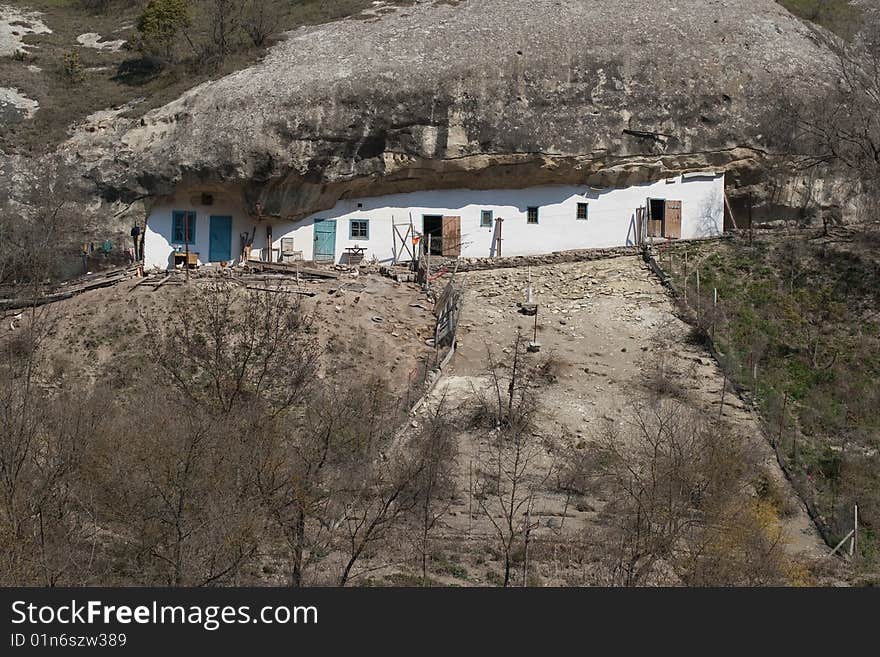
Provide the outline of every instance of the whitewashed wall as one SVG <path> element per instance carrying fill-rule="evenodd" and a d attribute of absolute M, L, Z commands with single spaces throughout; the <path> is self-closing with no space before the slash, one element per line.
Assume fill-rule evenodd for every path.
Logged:
<path fill-rule="evenodd" d="M 228 197 L 214 193 L 214 203 L 208 207 L 200 204 L 200 193 L 179 193 L 175 197 L 162 199 L 153 209 L 148 219 L 144 239 L 144 252 L 145 266 L 149 268 L 156 267 L 163 269 L 169 268 L 173 264 L 172 260 L 175 244 L 172 240 L 172 217 L 174 211 L 196 211 L 195 241 L 190 246 L 190 251 L 198 253 L 200 264 L 207 264 L 209 253 L 209 235 L 210 215 L 232 216 L 232 239 L 231 252 L 233 263 L 237 263 L 240 252 L 239 232 L 252 230 L 252 224 L 242 209 L 242 205 L 237 195 Z M 265 237 L 265 228 L 261 229 Z"/>
<path fill-rule="evenodd" d="M 365 258 L 388 262 L 393 254 L 392 223 L 408 223 L 411 215 L 416 230 L 422 232 L 422 215 L 452 215 L 461 217 L 461 255 L 467 257 L 487 257 L 493 254 L 495 227 L 480 227 L 481 211 L 492 210 L 494 218 L 504 217 L 502 254 L 506 256 L 539 254 L 562 250 L 630 245 L 635 242 L 635 212 L 649 197 L 682 201 L 682 239 L 716 236 L 723 231 L 724 174 L 703 176 L 677 177 L 627 188 L 597 190 L 582 186 L 548 186 L 514 190 L 437 190 L 340 201 L 333 209 L 315 214 L 296 222 L 271 220 L 276 249 L 282 237 L 294 237 L 294 249 L 302 251 L 304 260 L 313 259 L 314 219 L 336 219 L 335 261 L 341 261 L 346 247 L 358 245 L 366 248 Z M 197 214 L 196 244 L 192 248 L 200 253 L 200 261 L 208 258 L 209 215 L 229 215 L 233 216 L 232 253 L 235 259 L 240 251 L 239 233 L 254 230 L 255 224 L 234 201 L 225 201 L 215 196 L 215 205 L 208 207 L 191 206 L 192 196 L 179 195 L 158 205 L 149 217 L 145 241 L 146 266 L 167 267 L 174 247 L 170 240 L 173 210 L 195 210 Z M 351 219 L 369 219 L 369 239 L 349 239 Z M 253 245 L 256 258 L 265 244 L 265 219 L 258 227 Z M 529 206 L 540 207 L 538 225 L 526 223 L 526 213 Z M 589 203 L 589 215 L 586 221 L 576 219 L 577 203 Z"/>

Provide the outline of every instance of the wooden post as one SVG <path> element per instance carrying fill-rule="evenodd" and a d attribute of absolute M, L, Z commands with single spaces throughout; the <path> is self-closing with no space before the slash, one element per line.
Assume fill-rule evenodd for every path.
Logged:
<path fill-rule="evenodd" d="M 712 337 L 714 341 L 715 336 L 715 332 L 717 313 L 717 299 L 718 297 L 717 292 L 717 288 L 713 288 L 713 303 L 712 326 Z"/>
<path fill-rule="evenodd" d="M 683 287 L 683 291 L 685 306 L 687 303 L 687 291 L 688 283 L 687 285 L 688 271 L 688 253 L 685 249 L 684 256 L 683 275 L 682 279 L 684 283 Z"/>
<path fill-rule="evenodd" d="M 426 253 L 426 279 L 425 284 L 428 289 L 430 285 L 430 258 L 431 250 L 432 236 L 429 232 L 427 236 Z"/>
<path fill-rule="evenodd" d="M 415 234 L 412 214 L 410 211 L 409 216 L 409 235 L 410 243 L 412 247 L 411 249 L 412 265 L 418 265 L 418 259 L 415 247 L 413 246 L 411 241 Z M 424 231 L 424 224 L 423 229 Z"/>
<path fill-rule="evenodd" d="M 848 540 L 850 540 L 854 533 L 851 529 L 830 553 L 829 557 L 834 555 Z"/>
<path fill-rule="evenodd" d="M 470 536 L 472 528 L 473 512 L 473 461 L 472 458 L 469 462 L 469 504 L 468 527 L 468 536 Z"/>
<path fill-rule="evenodd" d="M 529 497 L 529 504 L 527 508 L 526 521 L 524 529 L 524 550 L 523 567 L 522 586 L 527 587 L 528 564 L 529 556 L 528 552 L 529 548 L 529 538 L 531 526 L 531 510 L 533 498 Z"/>
<path fill-rule="evenodd" d="M 734 229 L 738 231 L 738 228 L 732 208 L 725 190 L 724 193 L 724 204 L 729 214 Z"/>
<path fill-rule="evenodd" d="M 270 224 L 266 226 L 266 231 L 267 253 L 265 259 L 266 262 L 273 262 L 272 258 L 273 246 L 273 242 L 272 227 Z M 334 257 L 335 260 L 335 254 Z"/>
<path fill-rule="evenodd" d="M 534 326 L 534 334 L 533 343 L 537 344 L 537 339 L 538 317 L 538 312 L 536 307 Z"/>
<path fill-rule="evenodd" d="M 185 275 L 185 279 L 188 284 L 189 280 L 189 232 L 188 227 L 189 221 L 189 212 L 184 213 L 184 222 L 185 244 L 185 259 L 184 263 Z"/>
<path fill-rule="evenodd" d="M 854 523 L 853 536 L 850 549 L 850 554 L 854 560 L 858 559 L 858 531 L 859 527 L 858 520 L 858 505 L 854 505 Z"/>
<path fill-rule="evenodd" d="M 496 239 L 497 243 L 497 250 L 496 248 L 497 257 L 502 257 L 502 231 L 504 219 L 500 217 L 496 219 L 497 231 L 496 230 L 497 235 Z"/>
<path fill-rule="evenodd" d="M 392 213 L 392 235 L 393 253 L 392 264 L 397 264 L 398 257 L 397 240 L 397 236 L 398 238 L 394 215 Z"/>

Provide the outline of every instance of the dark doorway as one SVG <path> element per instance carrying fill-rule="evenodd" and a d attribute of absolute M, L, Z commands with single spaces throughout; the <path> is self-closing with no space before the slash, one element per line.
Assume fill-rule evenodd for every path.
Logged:
<path fill-rule="evenodd" d="M 442 239 L 443 233 L 443 219 L 442 215 L 423 215 L 423 241 L 425 252 L 430 252 L 431 255 L 443 255 Z M 432 237 L 428 241 L 428 235 Z"/>
<path fill-rule="evenodd" d="M 663 237 L 663 232 L 666 203 L 664 199 L 649 199 L 648 233 L 648 237 Z"/>

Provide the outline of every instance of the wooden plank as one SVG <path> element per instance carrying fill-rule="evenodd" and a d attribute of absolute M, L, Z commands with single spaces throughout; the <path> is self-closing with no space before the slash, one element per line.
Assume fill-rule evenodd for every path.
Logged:
<path fill-rule="evenodd" d="M 442 253 L 444 257 L 456 257 L 460 256 L 461 250 L 461 237 L 460 216 L 444 216 L 442 219 Z"/>
<path fill-rule="evenodd" d="M 130 293 L 135 289 L 149 281 L 149 278 L 145 276 L 140 279 L 136 284 L 131 287 L 128 291 Z"/>
<path fill-rule="evenodd" d="M 738 228 L 732 208 L 725 190 L 724 193 L 724 203 L 727 210 L 731 219 L 732 224 L 734 229 L 737 230 Z"/>
<path fill-rule="evenodd" d="M 300 275 L 332 279 L 339 279 L 339 273 L 328 270 L 307 267 L 293 263 L 274 263 L 251 260 L 247 260 L 247 264 L 255 269 L 260 270 L 283 272 L 295 275 L 298 271 Z"/>
<path fill-rule="evenodd" d="M 256 291 L 260 291 L 274 293 L 282 293 L 295 294 L 312 297 L 318 295 L 315 291 L 298 288 L 296 289 L 274 288 L 270 288 L 254 286 L 246 286 L 246 289 Z"/>
<path fill-rule="evenodd" d="M 155 292 L 157 290 L 167 282 L 172 276 L 172 274 L 168 274 L 170 275 L 167 275 L 154 285 L 153 291 Z"/>
<path fill-rule="evenodd" d="M 120 274 L 118 272 L 112 277 L 105 276 L 86 282 L 64 288 L 62 291 L 50 294 L 34 299 L 14 299 L 0 300 L 0 310 L 13 310 L 39 306 L 64 300 L 88 291 L 113 286 L 130 278 L 127 274 Z"/>

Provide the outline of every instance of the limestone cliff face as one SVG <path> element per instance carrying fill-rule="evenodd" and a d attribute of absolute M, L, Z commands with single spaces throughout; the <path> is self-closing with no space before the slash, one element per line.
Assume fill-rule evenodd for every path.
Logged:
<path fill-rule="evenodd" d="M 380 16 L 299 29 L 270 51 L 260 64 L 203 85 L 137 121 L 109 115 L 81 128 L 62 149 L 106 201 L 119 202 L 165 194 L 183 184 L 241 188 L 248 203 L 262 202 L 268 213 L 294 217 L 331 206 L 342 194 L 355 196 L 438 187 L 519 187 L 556 181 L 618 186 L 674 172 L 708 168 L 729 170 L 732 179 L 748 182 L 751 174 L 765 167 L 780 86 L 788 93 L 811 93 L 830 76 L 831 60 L 823 35 L 794 18 L 772 0 L 425 0 Z"/>

